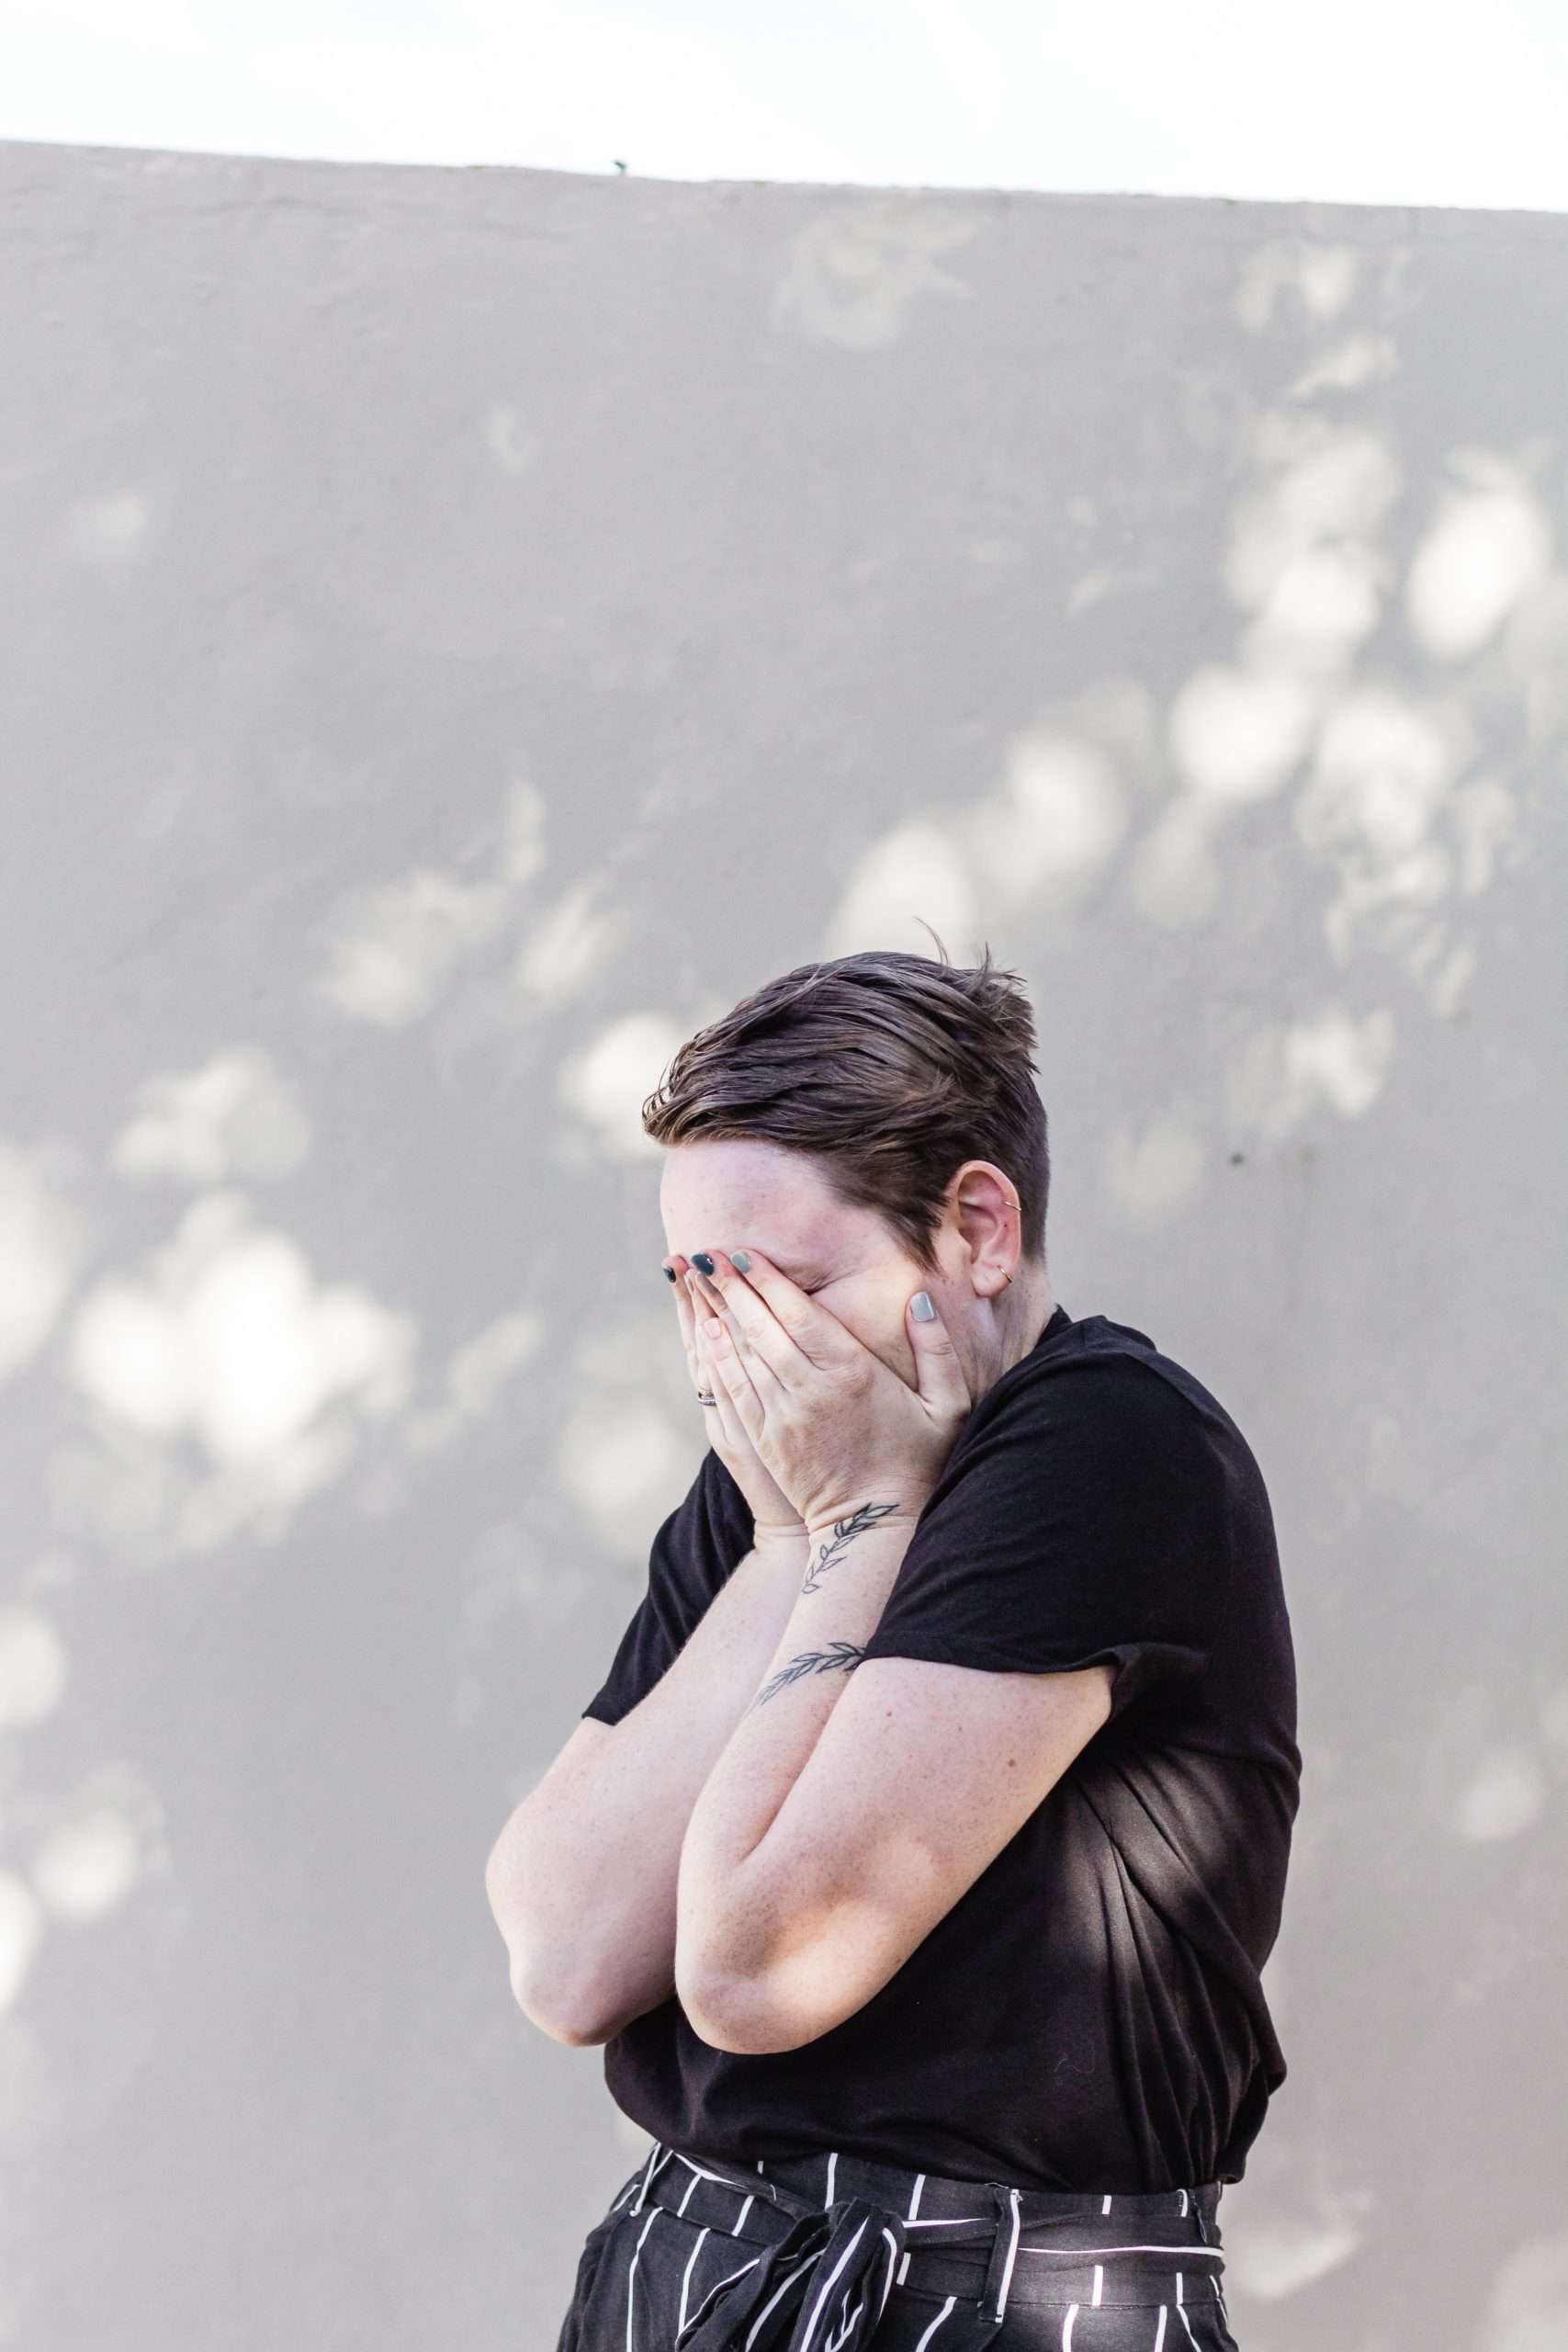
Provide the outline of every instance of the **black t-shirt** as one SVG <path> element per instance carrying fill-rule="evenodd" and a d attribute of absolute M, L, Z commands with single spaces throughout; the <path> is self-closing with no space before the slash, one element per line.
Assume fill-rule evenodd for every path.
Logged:
<path fill-rule="evenodd" d="M 739 2165 L 838 2149 L 953 2177 L 1074 2191 L 1152 2191 L 1243 2177 L 1246 2155 L 1286 2070 L 1258 1977 L 1278 1932 L 1301 1773 L 1292 1645 L 1268 1492 L 1247 1440 L 1207 1389 L 1134 1328 L 1057 1307 L 1033 1347 L 976 1405 L 916 1528 L 865 1656 L 916 1657 L 998 1671 L 1064 1671 L 1103 1660 L 1116 1667 L 1111 1715 L 1026 1822 L 881 1989 L 854 2014 L 807 2045 L 784 2053 L 727 2054 L 700 2041 L 674 1996 L 630 2023 L 605 2045 L 605 2081 L 619 2108 L 659 2141 Z M 752 1540 L 751 1512 L 713 1452 L 653 1543 L 649 1589 L 586 1714 L 615 1724 L 665 1672 Z"/>

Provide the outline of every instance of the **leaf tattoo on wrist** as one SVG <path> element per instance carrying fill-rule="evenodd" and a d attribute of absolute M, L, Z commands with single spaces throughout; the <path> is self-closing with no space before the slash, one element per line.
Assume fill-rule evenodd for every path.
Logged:
<path fill-rule="evenodd" d="M 747 1713 L 764 1702 L 780 1690 L 811 1674 L 840 1670 L 849 1672 L 864 1657 L 864 1647 L 844 1640 L 837 1640 L 821 1650 L 802 1652 L 777 1671 L 751 1702 Z"/>
<path fill-rule="evenodd" d="M 863 1505 L 852 1516 L 833 1521 L 833 1541 L 824 1544 L 818 1560 L 809 1566 L 802 1589 L 803 1594 L 818 1589 L 821 1577 L 842 1557 L 847 1545 L 876 1521 L 896 1510 L 897 1506 L 894 1503 Z"/>

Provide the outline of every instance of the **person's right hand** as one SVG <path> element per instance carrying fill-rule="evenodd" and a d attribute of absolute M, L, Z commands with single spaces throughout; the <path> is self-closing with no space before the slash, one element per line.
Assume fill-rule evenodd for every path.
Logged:
<path fill-rule="evenodd" d="M 702 1276 L 677 1254 L 664 1262 L 673 1267 L 677 1278 L 673 1285 L 678 1317 L 694 1397 L 699 1390 L 718 1399 L 716 1406 L 697 1406 L 706 1422 L 709 1442 L 754 1513 L 756 1542 L 806 1534 L 804 1524 L 761 1461 L 712 1363 L 701 1322 L 710 1313 L 725 1313 L 737 1345 L 740 1339 L 718 1293 L 710 1289 L 711 1306 L 702 1294 Z M 691 1283 L 698 1285 L 695 1298 Z"/>

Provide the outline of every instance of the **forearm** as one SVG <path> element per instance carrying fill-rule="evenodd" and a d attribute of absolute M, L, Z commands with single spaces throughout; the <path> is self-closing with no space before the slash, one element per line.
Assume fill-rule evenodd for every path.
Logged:
<path fill-rule="evenodd" d="M 750 1994 L 789 1947 L 793 1892 L 798 1907 L 798 1852 L 792 1860 L 792 1797 L 886 1602 L 915 1528 L 923 1497 L 904 1496 L 866 1503 L 854 1516 L 811 1532 L 806 1577 L 754 1696 L 724 1746 L 694 1804 L 682 1848 L 677 1888 L 678 1984 L 687 2010 L 726 2030 L 742 2016 Z"/>
<path fill-rule="evenodd" d="M 677 1880 L 682 1838 L 703 1783 L 755 1693 L 800 1589 L 807 1555 L 805 1532 L 795 1539 L 769 1536 L 736 1566 L 678 1657 L 652 1690 L 565 1777 L 547 1781 L 522 1802 L 502 1833 L 487 1875 L 493 1906 L 513 1959 L 513 1981 L 525 2009 L 543 2029 L 567 2042 L 600 2042 L 670 1996 L 674 1987 Z"/>

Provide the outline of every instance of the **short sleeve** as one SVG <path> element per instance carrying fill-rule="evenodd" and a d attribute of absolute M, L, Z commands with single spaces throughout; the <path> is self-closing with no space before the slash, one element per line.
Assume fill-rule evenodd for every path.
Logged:
<path fill-rule="evenodd" d="M 661 1524 L 651 1545 L 647 1588 L 622 1636 L 608 1675 L 582 1711 L 582 1714 L 614 1726 L 651 1690 L 674 1661 L 733 1569 L 752 1547 L 754 1518 L 734 1479 L 710 1447 L 683 1501 Z"/>
<path fill-rule="evenodd" d="M 1038 1368 L 987 1412 L 984 1397 L 919 1521 L 864 1657 L 912 1657 L 998 1671 L 1065 1672 L 1103 1662 L 1112 1666 L 1111 1718 L 1151 1688 L 1190 1680 L 1204 1673 L 1225 1604 L 1229 1561 L 1223 1474 L 1201 1414 L 1158 1374 L 1122 1355 Z"/>

